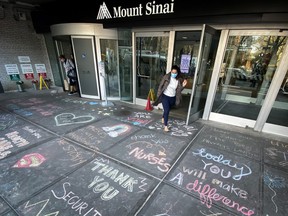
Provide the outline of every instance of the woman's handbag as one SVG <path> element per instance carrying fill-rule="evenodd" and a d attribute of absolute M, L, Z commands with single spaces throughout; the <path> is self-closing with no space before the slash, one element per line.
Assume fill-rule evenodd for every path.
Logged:
<path fill-rule="evenodd" d="M 76 73 L 75 69 L 70 69 L 67 74 L 68 77 L 71 78 L 76 78 Z"/>

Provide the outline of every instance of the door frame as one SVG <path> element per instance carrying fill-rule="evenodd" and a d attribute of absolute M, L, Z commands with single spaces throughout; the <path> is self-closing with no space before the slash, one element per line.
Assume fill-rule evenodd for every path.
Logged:
<path fill-rule="evenodd" d="M 270 133 L 274 133 L 279 135 L 283 135 L 287 136 L 288 128 L 283 126 L 268 124 L 266 121 L 269 115 L 274 103 L 277 96 L 274 91 L 278 92 L 279 88 L 282 82 L 287 71 L 288 70 L 284 71 L 288 64 L 283 57 L 283 56 L 287 56 L 288 48 L 287 49 L 288 40 L 286 43 L 286 49 L 283 50 L 283 55 L 276 70 L 273 78 L 256 120 L 254 120 L 243 118 L 212 112 L 212 108 L 217 90 L 217 86 L 219 79 L 221 67 L 225 54 L 225 50 L 230 36 L 242 36 L 265 35 L 280 36 L 284 36 L 288 37 L 288 32 L 277 30 L 270 30 L 244 29 L 240 30 L 222 30 L 220 38 L 216 57 L 210 84 L 207 98 L 203 115 L 203 120 L 209 120 L 241 127 L 247 127 L 252 128 L 256 131 L 261 131 Z"/>
<path fill-rule="evenodd" d="M 53 41 L 55 46 L 57 57 L 64 53 L 63 44 L 64 42 L 69 43 L 69 45 L 71 48 L 71 53 L 73 53 L 73 50 L 70 36 L 60 36 L 61 37 L 53 38 Z M 63 91 L 67 91 L 67 89 L 65 87 L 65 80 L 67 83 L 67 77 L 61 61 L 57 58 L 58 60 L 58 65 L 60 76 L 61 83 L 62 85 Z M 65 39 L 63 43 L 62 37 L 64 37 Z M 66 38 L 68 37 L 69 38 L 69 42 Z"/>
<path fill-rule="evenodd" d="M 195 121 L 202 117 L 203 115 L 206 104 L 206 101 L 203 110 L 200 110 L 195 113 L 191 115 L 190 114 L 193 102 L 194 102 L 195 98 L 194 98 L 196 91 L 197 85 L 202 85 L 202 83 L 199 84 L 198 81 L 199 75 L 199 71 L 202 65 L 202 56 L 204 49 L 205 44 L 204 43 L 205 33 L 211 33 L 213 36 L 215 31 L 216 33 L 216 29 L 215 29 L 209 25 L 205 24 L 203 24 L 201 34 L 199 48 L 196 65 L 194 77 L 191 91 L 190 100 L 187 114 L 186 121 L 186 125 L 188 125 L 192 117 L 192 121 Z M 212 76 L 213 72 L 211 75 Z"/>
<path fill-rule="evenodd" d="M 132 46 L 133 47 L 132 54 L 133 58 L 132 58 L 133 76 L 133 99 L 134 97 L 133 103 L 142 106 L 146 106 L 147 100 L 145 99 L 137 98 L 136 95 L 136 91 L 137 85 L 136 87 L 137 71 L 136 62 L 137 58 L 136 53 L 136 38 L 139 37 L 149 37 L 164 36 L 168 36 L 169 40 L 168 47 L 167 61 L 166 68 L 166 73 L 168 73 L 169 72 L 172 65 L 172 60 L 174 45 L 174 40 L 172 40 L 172 38 L 174 39 L 175 37 L 175 32 L 167 31 L 156 31 L 150 32 L 152 31 L 147 32 L 141 31 L 133 31 Z"/>
<path fill-rule="evenodd" d="M 273 84 L 273 88 L 269 88 L 264 102 L 258 116 L 254 129 L 256 131 L 262 131 L 266 133 L 271 133 L 271 131 L 275 134 L 285 136 L 287 136 L 288 132 L 288 127 L 273 124 L 269 123 L 266 122 L 269 116 L 270 112 L 273 107 L 273 106 L 278 94 L 278 89 L 277 87 L 281 88 L 282 83 L 288 70 L 288 61 L 287 63 L 288 55 L 288 40 L 287 38 L 286 42 L 281 59 L 271 83 L 271 87 Z M 261 116 L 261 118 L 258 117 Z"/>
<path fill-rule="evenodd" d="M 81 85 L 81 81 L 82 80 L 78 79 L 79 90 L 81 98 L 82 97 L 94 99 L 99 99 L 101 98 L 100 85 L 99 78 L 98 65 L 96 61 L 96 53 L 95 49 L 96 49 L 95 45 L 94 36 L 79 36 L 71 35 L 71 39 L 72 47 L 74 55 L 75 65 L 77 70 L 77 76 L 79 77 L 79 73 L 77 61 L 77 58 L 75 54 L 75 49 L 74 45 L 73 38 L 84 39 L 90 39 L 91 41 L 91 45 L 93 57 L 95 74 L 95 81 L 97 85 L 98 96 L 93 96 L 85 94 L 82 94 Z"/>
<path fill-rule="evenodd" d="M 117 65 L 119 65 L 119 55 L 118 42 L 118 38 L 116 38 L 112 36 L 111 37 L 107 36 L 103 36 L 99 37 L 95 37 L 95 43 L 97 48 L 98 46 L 98 49 L 96 49 L 96 55 L 98 66 L 99 79 L 99 83 L 101 95 L 101 99 L 103 100 L 107 99 L 108 100 L 120 100 L 121 97 L 120 92 L 121 94 L 120 83 L 119 67 L 117 67 L 118 81 L 119 85 L 118 88 L 119 92 L 119 96 L 117 97 L 107 97 L 106 99 L 106 91 L 107 87 L 106 86 L 106 82 L 105 78 L 106 74 L 101 74 L 101 66 L 102 62 L 101 57 L 101 47 L 100 40 L 104 39 L 105 40 L 116 40 L 116 47 L 117 55 L 116 53 L 117 59 Z M 103 72 L 105 72 L 104 70 Z"/>

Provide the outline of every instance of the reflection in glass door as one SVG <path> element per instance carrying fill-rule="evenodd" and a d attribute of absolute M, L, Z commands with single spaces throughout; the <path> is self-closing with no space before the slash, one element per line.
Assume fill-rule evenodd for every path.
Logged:
<path fill-rule="evenodd" d="M 119 99 L 120 95 L 119 96 L 120 91 L 119 82 L 119 73 L 117 65 L 118 65 L 117 52 L 117 40 L 107 39 L 100 39 L 101 60 L 104 64 L 105 72 L 105 78 L 106 96 L 110 99 L 114 98 Z"/>
<path fill-rule="evenodd" d="M 200 45 L 201 34 L 201 30 L 198 31 L 181 31 L 175 32 L 174 54 L 173 55 L 173 65 L 178 65 L 180 68 L 182 76 L 187 79 L 187 84 L 182 92 L 182 99 L 181 106 L 176 109 L 171 109 L 171 114 L 176 114 L 186 120 L 189 107 L 189 103 L 191 95 L 192 88 L 193 82 L 195 75 L 195 71 L 197 64 L 197 59 L 199 51 Z"/>
<path fill-rule="evenodd" d="M 166 73 L 168 48 L 169 38 L 168 34 L 164 33 L 156 36 L 143 36 L 136 33 L 136 74 L 137 72 L 136 79 L 136 99 L 145 99 L 146 101 L 150 89 L 153 89 L 156 95 L 160 81 L 161 77 Z"/>
<path fill-rule="evenodd" d="M 217 48 L 219 40 L 219 35 L 217 31 L 210 26 L 204 25 L 202 30 L 199 50 L 196 59 L 196 66 L 195 71 L 192 76 L 192 83 L 193 81 L 191 92 L 189 108 L 187 117 L 186 124 L 188 124 L 202 117 L 206 101 L 207 96 L 212 74 L 212 72 L 216 55 Z"/>
<path fill-rule="evenodd" d="M 249 32 L 243 32 L 231 31 L 226 47 L 225 54 L 220 73 L 217 90 L 212 110 L 212 112 L 253 120 L 256 120 L 263 103 L 277 67 L 286 41 L 286 37 L 279 35 L 267 35 L 267 33 L 259 32 L 259 34 L 252 31 L 250 35 Z"/>

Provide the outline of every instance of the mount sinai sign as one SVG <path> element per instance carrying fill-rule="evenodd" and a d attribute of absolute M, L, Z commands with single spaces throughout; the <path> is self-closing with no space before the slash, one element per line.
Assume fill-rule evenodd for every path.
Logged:
<path fill-rule="evenodd" d="M 165 3 L 157 4 L 156 1 L 147 2 L 143 7 L 142 3 L 141 3 L 137 6 L 128 8 L 124 8 L 121 6 L 113 7 L 113 12 L 112 16 L 104 1 L 102 5 L 101 4 L 97 16 L 97 20 L 105 19 L 118 18 L 132 17 L 141 16 L 147 16 L 161 14 L 167 14 L 174 13 L 174 0 L 170 0 L 172 1 L 169 3 Z"/>

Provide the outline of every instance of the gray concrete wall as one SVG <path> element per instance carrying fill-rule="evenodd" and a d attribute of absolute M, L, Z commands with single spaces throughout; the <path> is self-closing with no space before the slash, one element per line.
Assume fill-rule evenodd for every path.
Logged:
<path fill-rule="evenodd" d="M 31 64 L 34 72 L 34 79 L 39 79 L 35 69 L 35 64 L 45 64 L 47 72 L 47 77 L 53 81 L 53 76 L 51 72 L 51 68 L 45 42 L 44 36 L 41 34 L 36 34 L 31 20 L 30 13 L 31 9 L 23 8 L 17 5 L 9 4 L 2 4 L 3 9 L 0 15 L 0 80 L 5 92 L 10 91 L 17 90 L 17 85 L 16 87 L 15 81 L 11 81 L 9 76 L 8 76 L 5 68 L 5 64 L 17 64 L 20 73 L 20 77 L 23 82 L 24 80 L 24 88 L 32 88 L 31 80 L 26 80 L 21 70 L 21 66 L 19 61 L 18 56 L 30 56 L 30 63 L 24 63 L 27 64 Z M 26 15 L 26 20 L 19 19 L 18 12 L 20 11 Z"/>

